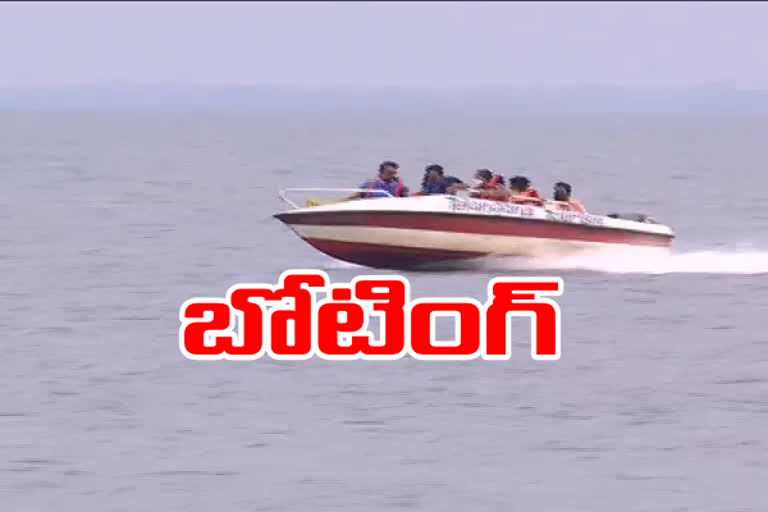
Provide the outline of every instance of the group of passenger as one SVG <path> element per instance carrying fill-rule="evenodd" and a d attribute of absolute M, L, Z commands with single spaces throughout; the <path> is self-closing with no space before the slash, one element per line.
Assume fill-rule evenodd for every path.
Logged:
<path fill-rule="evenodd" d="M 360 191 L 349 198 L 364 198 L 387 197 L 387 194 L 396 197 L 406 197 L 410 195 L 440 195 L 445 194 L 454 195 L 460 190 L 465 190 L 470 197 L 537 206 L 561 210 L 585 213 L 585 208 L 580 202 L 572 198 L 572 188 L 570 184 L 561 181 L 554 184 L 552 201 L 546 201 L 535 188 L 531 187 L 531 181 L 526 176 L 513 176 L 506 184 L 503 176 L 488 169 L 479 169 L 474 174 L 472 187 L 454 176 L 446 176 L 443 167 L 438 164 L 428 165 L 425 169 L 420 191 L 411 194 L 399 175 L 399 164 L 392 161 L 385 161 L 380 164 L 377 177 L 362 183 Z"/>

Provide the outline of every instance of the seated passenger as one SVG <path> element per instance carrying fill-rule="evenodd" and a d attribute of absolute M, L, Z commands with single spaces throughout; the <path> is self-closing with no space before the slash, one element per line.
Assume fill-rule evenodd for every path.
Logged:
<path fill-rule="evenodd" d="M 395 197 L 408 197 L 408 189 L 398 176 L 399 164 L 392 161 L 385 161 L 380 164 L 377 177 L 361 184 L 360 188 L 365 190 L 365 192 L 359 192 L 350 196 L 350 199 L 365 198 L 384 198 L 388 197 L 385 191 Z"/>
<path fill-rule="evenodd" d="M 530 180 L 523 176 L 515 176 L 509 180 L 509 187 L 511 194 L 510 202 L 540 206 L 543 204 L 541 196 L 538 191 L 530 187 Z"/>
<path fill-rule="evenodd" d="M 476 171 L 474 176 L 475 186 L 471 190 L 470 194 L 475 197 L 494 200 L 507 201 L 511 193 L 505 188 L 503 176 L 493 173 L 487 169 L 481 169 Z"/>
<path fill-rule="evenodd" d="M 572 188 L 568 183 L 562 182 L 557 182 L 554 186 L 554 191 L 553 198 L 555 202 L 555 208 L 559 210 L 572 211 L 582 213 L 586 213 L 584 206 L 578 201 L 571 198 Z"/>
<path fill-rule="evenodd" d="M 446 189 L 446 193 L 450 195 L 456 195 L 457 190 L 463 190 L 469 188 L 463 181 L 457 178 L 452 176 L 445 177 Z"/>
<path fill-rule="evenodd" d="M 457 178 L 449 176 L 444 176 L 444 169 L 441 165 L 435 164 L 431 164 L 426 167 L 422 184 L 422 188 L 420 192 L 414 195 L 427 195 L 454 194 L 456 186 L 463 183 Z"/>

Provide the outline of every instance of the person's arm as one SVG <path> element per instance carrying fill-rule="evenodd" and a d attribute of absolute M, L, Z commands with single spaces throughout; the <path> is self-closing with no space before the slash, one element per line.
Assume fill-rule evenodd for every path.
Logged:
<path fill-rule="evenodd" d="M 482 189 L 477 191 L 477 195 L 482 198 L 491 200 L 508 201 L 510 194 L 508 190 L 502 186 L 498 185 L 490 189 Z"/>
<path fill-rule="evenodd" d="M 537 206 L 542 206 L 544 201 L 540 198 L 534 197 L 530 195 L 513 195 L 510 193 L 509 201 L 513 203 L 531 204 Z"/>
<path fill-rule="evenodd" d="M 365 197 L 367 193 L 361 192 L 356 192 L 350 196 L 346 198 L 347 200 L 360 199 Z M 359 188 L 368 190 L 367 189 L 371 188 L 372 182 L 368 181 L 367 181 L 362 184 L 361 184 Z"/>
<path fill-rule="evenodd" d="M 465 190 L 471 188 L 466 184 L 462 182 L 457 182 L 450 185 L 446 188 L 446 193 L 451 195 L 455 195 L 458 190 Z"/>
<path fill-rule="evenodd" d="M 573 209 L 575 211 L 581 213 L 586 213 L 586 209 L 585 208 L 581 202 L 577 200 L 570 200 L 569 203 Z"/>

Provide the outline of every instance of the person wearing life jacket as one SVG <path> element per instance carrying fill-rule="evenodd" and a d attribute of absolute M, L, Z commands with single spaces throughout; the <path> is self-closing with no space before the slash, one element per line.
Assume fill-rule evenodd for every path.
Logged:
<path fill-rule="evenodd" d="M 538 191 L 530 187 L 530 181 L 527 177 L 521 176 L 514 176 L 509 181 L 509 187 L 511 195 L 510 201 L 517 204 L 524 204 L 536 206 L 541 206 L 543 202 L 542 198 Z"/>
<path fill-rule="evenodd" d="M 444 168 L 438 164 L 430 164 L 425 169 L 424 176 L 422 182 L 422 190 L 413 195 L 430 195 L 455 194 L 456 185 L 462 185 L 462 181 L 454 177 L 444 175 Z"/>
<path fill-rule="evenodd" d="M 394 197 L 407 197 L 409 193 L 408 189 L 403 183 L 398 174 L 399 166 L 396 162 L 390 161 L 384 161 L 379 166 L 378 174 L 376 178 L 368 180 L 361 184 L 360 189 L 364 189 L 364 191 L 358 192 L 350 197 L 350 199 L 365 198 L 384 198 L 389 197 L 387 193 Z"/>
<path fill-rule="evenodd" d="M 471 189 L 470 194 L 474 197 L 493 200 L 506 201 L 509 199 L 510 193 L 505 187 L 504 179 L 502 175 L 496 174 L 487 169 L 480 169 L 475 172 L 474 178 L 475 186 Z"/>
<path fill-rule="evenodd" d="M 587 213 L 582 203 L 577 200 L 572 199 L 571 195 L 572 193 L 572 188 L 570 184 L 563 182 L 557 182 L 554 186 L 553 200 L 556 201 L 555 205 L 555 209 L 559 210 L 570 211 L 581 213 Z"/>

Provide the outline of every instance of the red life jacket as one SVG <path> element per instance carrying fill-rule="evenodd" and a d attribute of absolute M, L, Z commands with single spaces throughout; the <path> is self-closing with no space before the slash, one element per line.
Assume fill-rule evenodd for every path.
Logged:
<path fill-rule="evenodd" d="M 398 178 L 398 184 L 396 190 L 396 197 L 403 197 L 403 195 L 405 188 L 401 178 Z"/>
<path fill-rule="evenodd" d="M 520 194 L 520 196 L 526 199 L 514 199 L 511 201 L 517 204 L 521 204 L 538 206 L 542 205 L 543 202 L 539 193 L 534 189 L 530 189 Z"/>
<path fill-rule="evenodd" d="M 523 193 L 524 196 L 539 199 L 540 201 L 541 197 L 541 196 L 537 190 L 533 189 L 528 189 L 527 191 Z"/>
<path fill-rule="evenodd" d="M 503 187 L 501 184 L 502 177 L 497 175 L 490 181 L 482 186 L 479 194 L 481 198 L 491 200 L 505 202 L 509 202 L 510 191 Z"/>
<path fill-rule="evenodd" d="M 492 179 L 477 186 L 477 189 L 485 190 L 494 189 L 500 184 L 503 177 L 499 175 L 494 175 Z"/>

